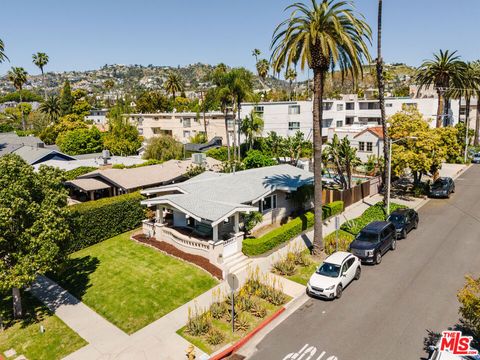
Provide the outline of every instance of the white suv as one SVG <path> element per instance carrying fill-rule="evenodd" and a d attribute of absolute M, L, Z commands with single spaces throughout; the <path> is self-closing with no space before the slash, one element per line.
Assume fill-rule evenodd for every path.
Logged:
<path fill-rule="evenodd" d="M 361 272 L 361 261 L 355 256 L 350 253 L 339 251 L 326 258 L 311 277 L 307 285 L 307 294 L 314 296 L 331 299 L 338 298 L 342 296 L 343 289 L 351 282 L 360 278 Z"/>

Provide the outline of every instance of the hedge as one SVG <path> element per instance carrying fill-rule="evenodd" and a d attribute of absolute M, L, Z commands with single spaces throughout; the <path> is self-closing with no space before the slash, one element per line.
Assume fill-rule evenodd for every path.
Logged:
<path fill-rule="evenodd" d="M 139 203 L 145 198 L 138 192 L 106 198 L 74 205 L 70 207 L 71 230 L 73 235 L 73 240 L 69 247 L 69 252 L 73 252 L 79 250 L 137 227 L 146 216 L 146 209 Z"/>
<path fill-rule="evenodd" d="M 260 255 L 265 253 L 279 245 L 290 240 L 310 228 L 314 226 L 314 216 L 313 212 L 308 212 L 295 218 L 278 228 L 273 230 L 259 238 L 248 238 L 243 241 L 243 253 L 248 256 Z M 343 211 L 343 201 L 336 201 L 322 207 L 322 211 L 323 219 L 333 216 Z"/>
<path fill-rule="evenodd" d="M 341 225 L 341 229 L 351 234 L 356 236 L 360 231 L 360 230 L 371 222 L 376 221 L 382 221 L 386 220 L 386 214 L 384 209 L 383 202 L 379 202 L 376 204 L 368 208 L 364 212 L 361 216 L 354 219 L 348 221 Z M 390 203 L 390 212 L 394 211 L 401 208 L 406 208 L 406 206 L 401 205 L 394 203 Z"/>
<path fill-rule="evenodd" d="M 65 174 L 67 180 L 73 180 L 77 178 L 77 177 L 93 171 L 99 169 L 95 167 L 84 166 L 83 166 L 70 170 L 66 171 Z"/>
<path fill-rule="evenodd" d="M 348 251 L 350 243 L 355 239 L 355 236 L 348 232 L 342 230 L 338 230 L 338 251 Z M 324 246 L 325 252 L 328 256 L 336 251 L 336 233 L 335 231 L 327 235 L 324 239 Z"/>

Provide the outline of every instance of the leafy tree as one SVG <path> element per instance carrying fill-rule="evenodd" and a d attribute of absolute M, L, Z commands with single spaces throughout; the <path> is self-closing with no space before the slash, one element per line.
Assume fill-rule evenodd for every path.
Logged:
<path fill-rule="evenodd" d="M 38 274 L 43 274 L 51 270 L 63 260 L 65 254 L 64 250 L 71 235 L 69 230 L 67 206 L 67 192 L 62 184 L 63 178 L 62 172 L 56 168 L 41 166 L 39 172 L 34 172 L 33 168 L 18 156 L 11 153 L 0 158 L 0 291 L 12 290 L 14 315 L 17 319 L 23 316 L 20 289 L 30 285 L 35 279 Z"/>
<path fill-rule="evenodd" d="M 190 138 L 190 143 L 197 144 L 203 144 L 207 142 L 206 134 L 198 132 L 200 133 L 196 133 L 193 137 Z"/>
<path fill-rule="evenodd" d="M 312 142 L 305 140 L 303 132 L 297 131 L 294 136 L 289 136 L 281 139 L 281 152 L 283 156 L 289 157 L 291 165 L 297 166 L 298 160 L 303 154 L 308 153 L 309 158 L 311 154 Z"/>
<path fill-rule="evenodd" d="M 4 50 L 5 48 L 4 43 L 0 38 L 0 63 L 5 62 L 3 61 L 8 60 L 8 58 L 5 54 Z"/>
<path fill-rule="evenodd" d="M 201 111 L 203 115 L 203 120 L 205 135 L 208 140 L 208 132 L 206 118 L 206 112 L 207 112 L 220 109 L 220 105 L 216 96 L 216 90 L 214 89 L 209 89 L 207 92 L 201 91 L 202 99 L 200 100 L 202 100 L 199 105 L 199 111 Z"/>
<path fill-rule="evenodd" d="M 38 53 L 32 55 L 32 59 L 34 64 L 40 69 L 42 76 L 42 80 L 44 88 L 44 97 L 46 100 L 47 96 L 46 83 L 45 79 L 44 68 L 47 64 L 49 60 L 49 58 L 47 54 L 42 52 L 36 52 Z"/>
<path fill-rule="evenodd" d="M 0 97 L 0 103 L 8 102 L 13 101 L 19 103 L 24 101 L 27 102 L 40 102 L 44 100 L 41 96 L 30 91 L 25 89 L 20 90 L 22 91 L 17 91 L 6 94 L 5 95 Z"/>
<path fill-rule="evenodd" d="M 452 52 L 440 50 L 438 54 L 434 54 L 434 59 L 425 61 L 417 70 L 416 80 L 419 84 L 421 89 L 424 87 L 434 86 L 438 95 L 438 105 L 437 112 L 436 127 L 441 127 L 443 122 L 445 93 L 452 83 L 462 83 L 462 75 L 465 71 L 466 64 L 461 60 L 456 51 Z"/>
<path fill-rule="evenodd" d="M 172 112 L 173 108 L 172 102 L 165 96 L 158 91 L 147 91 L 140 94 L 135 101 L 136 105 L 136 111 L 140 113 L 168 112 Z"/>
<path fill-rule="evenodd" d="M 175 100 L 176 94 L 182 92 L 184 88 L 183 81 L 180 75 L 172 71 L 172 72 L 169 73 L 167 78 L 164 84 L 164 88 L 167 93 L 171 94 L 173 99 Z"/>
<path fill-rule="evenodd" d="M 14 127 L 10 124 L 2 123 L 0 123 L 0 133 L 10 132 L 14 131 Z"/>
<path fill-rule="evenodd" d="M 437 133 L 438 135 L 439 146 L 445 149 L 445 161 L 448 163 L 455 163 L 462 162 L 461 154 L 463 149 L 458 141 L 459 136 L 457 127 L 446 127 L 444 128 L 440 128 L 432 129 L 432 131 Z M 463 139 L 462 143 L 466 142 Z"/>
<path fill-rule="evenodd" d="M 457 294 L 457 298 L 461 305 L 459 311 L 462 317 L 463 324 L 472 332 L 475 338 L 480 339 L 480 276 L 476 280 L 473 276 L 465 276 L 466 281 L 464 286 Z"/>
<path fill-rule="evenodd" d="M 278 133 L 271 131 L 273 132 L 269 132 L 267 137 L 265 138 L 264 143 L 265 147 L 264 149 L 264 153 L 268 149 L 273 157 L 275 157 L 278 162 L 280 158 L 283 154 L 282 152 L 283 138 L 277 134 Z"/>
<path fill-rule="evenodd" d="M 87 92 L 83 89 L 78 89 L 71 92 L 73 97 L 74 101 L 72 108 L 72 113 L 75 114 L 79 115 L 83 117 L 88 116 L 92 107 L 88 101 L 87 98 Z"/>
<path fill-rule="evenodd" d="M 61 114 L 62 116 L 67 115 L 72 113 L 72 109 L 74 104 L 74 99 L 72 95 L 70 83 L 68 80 L 66 80 L 61 91 L 60 98 L 60 104 Z"/>
<path fill-rule="evenodd" d="M 243 163 L 246 169 L 257 168 L 268 166 L 272 166 L 277 164 L 277 161 L 259 151 L 260 150 L 249 150 L 246 155 L 248 155 L 243 159 Z"/>
<path fill-rule="evenodd" d="M 103 142 L 102 135 L 98 129 L 93 125 L 90 129 L 80 128 L 62 133 L 57 137 L 56 142 L 62 152 L 72 155 L 95 153 L 101 152 L 103 148 Z"/>
<path fill-rule="evenodd" d="M 117 100 L 117 104 L 111 108 L 108 114 L 109 124 L 109 130 L 104 137 L 104 147 L 109 150 L 112 154 L 123 155 L 132 155 L 136 154 L 142 143 L 142 141 L 139 135 L 137 128 L 129 122 L 125 114 L 131 113 L 130 107 Z"/>
<path fill-rule="evenodd" d="M 22 97 L 22 91 L 23 85 L 27 82 L 27 78 L 28 74 L 23 67 L 13 67 L 12 68 L 7 74 L 8 79 L 11 81 L 19 93 L 20 99 L 20 103 L 22 103 L 23 102 Z M 26 115 L 22 114 L 22 129 L 26 131 L 26 125 L 25 116 Z"/>
<path fill-rule="evenodd" d="M 251 211 L 253 212 L 248 213 L 243 216 L 244 221 L 243 222 L 244 226 L 244 230 L 247 234 L 251 234 L 250 233 L 257 224 L 261 223 L 263 219 L 263 215 L 260 212 L 256 211 Z"/>
<path fill-rule="evenodd" d="M 228 160 L 228 149 L 225 147 L 217 147 L 219 148 L 215 148 L 207 150 L 206 154 L 207 156 L 212 158 L 223 162 Z"/>
<path fill-rule="evenodd" d="M 49 120 L 53 123 L 56 123 L 59 118 L 61 114 L 60 100 L 58 96 L 54 95 L 49 95 L 45 100 L 39 107 L 39 111 L 46 115 Z"/>
<path fill-rule="evenodd" d="M 263 133 L 264 121 L 259 115 L 252 111 L 241 123 L 241 131 L 246 137 L 246 141 L 250 151 L 252 148 L 255 137 L 259 136 Z"/>
<path fill-rule="evenodd" d="M 163 135 L 155 137 L 148 140 L 144 155 L 144 159 L 154 159 L 158 160 L 165 161 L 173 159 L 181 159 L 183 156 L 183 145 L 172 137 L 167 135 Z"/>
<path fill-rule="evenodd" d="M 197 165 L 191 164 L 187 169 L 186 176 L 187 178 L 191 178 L 196 176 L 206 171 L 206 170 L 205 166 L 201 165 Z"/>
<path fill-rule="evenodd" d="M 42 131 L 39 135 L 40 139 L 48 145 L 55 144 L 58 136 L 62 133 L 73 130 L 81 128 L 86 129 L 88 127 L 81 116 L 74 114 L 68 114 L 70 115 L 62 116 L 57 123 L 49 126 Z"/>
<path fill-rule="evenodd" d="M 290 100 L 294 99 L 293 98 L 293 82 L 296 80 L 297 76 L 297 72 L 292 68 L 288 68 L 286 71 L 285 75 L 285 79 L 289 82 L 290 94 Z"/>
<path fill-rule="evenodd" d="M 289 6 L 286 10 L 292 10 L 291 15 L 277 27 L 274 33 L 271 46 L 273 50 L 272 57 L 272 65 L 274 69 L 279 69 L 285 64 L 286 68 L 293 67 L 299 62 L 302 70 L 307 66 L 313 70 L 314 76 L 313 125 L 314 162 L 314 209 L 322 209 L 322 138 L 321 127 L 325 77 L 329 70 L 338 69 L 343 78 L 348 73 L 354 81 L 363 73 L 362 60 L 370 61 L 367 43 L 371 40 L 371 30 L 367 23 L 355 12 L 351 2 L 332 0 L 310 0 L 310 7 L 305 3 L 299 2 Z M 322 216 L 315 216 L 313 252 L 318 254 L 323 248 L 322 223 Z"/>

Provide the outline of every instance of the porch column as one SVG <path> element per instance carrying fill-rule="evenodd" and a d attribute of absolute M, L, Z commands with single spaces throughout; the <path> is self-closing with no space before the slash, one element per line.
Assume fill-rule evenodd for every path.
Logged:
<path fill-rule="evenodd" d="M 212 227 L 213 230 L 212 239 L 215 243 L 216 242 L 218 241 L 218 225 L 216 225 Z"/>
<path fill-rule="evenodd" d="M 163 209 L 161 205 L 157 205 L 156 208 L 156 223 L 164 224 L 162 223 L 164 222 L 163 215 Z"/>
<path fill-rule="evenodd" d="M 95 200 L 94 193 L 95 195 L 95 191 L 90 191 L 90 199 L 91 201 Z"/>
<path fill-rule="evenodd" d="M 233 229 L 235 234 L 237 234 L 239 231 L 239 214 L 238 212 L 234 214 L 234 227 Z"/>

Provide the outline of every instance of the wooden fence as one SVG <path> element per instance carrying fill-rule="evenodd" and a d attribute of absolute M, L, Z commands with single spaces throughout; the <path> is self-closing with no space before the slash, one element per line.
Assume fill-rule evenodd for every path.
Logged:
<path fill-rule="evenodd" d="M 360 184 L 355 186 L 350 189 L 344 190 L 339 190 L 323 189 L 322 198 L 324 204 L 330 203 L 334 201 L 338 201 L 340 200 L 344 202 L 344 206 L 347 207 L 365 198 L 378 193 L 380 188 L 381 182 L 381 178 L 372 178 Z"/>

